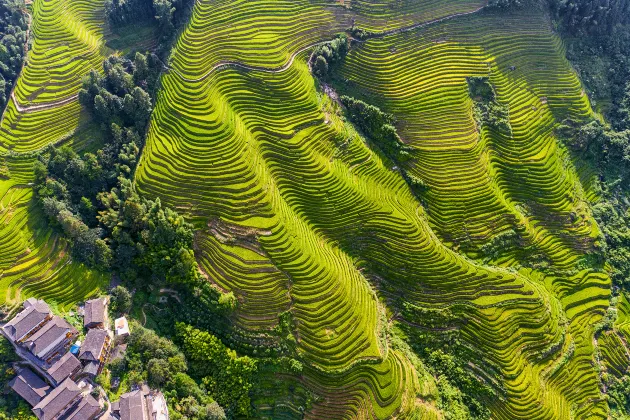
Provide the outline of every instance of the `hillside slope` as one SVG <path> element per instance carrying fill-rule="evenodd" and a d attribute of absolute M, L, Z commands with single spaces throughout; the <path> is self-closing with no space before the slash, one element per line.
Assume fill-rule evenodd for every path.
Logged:
<path fill-rule="evenodd" d="M 507 12 L 488 10 L 482 1 L 304 0 L 198 0 L 168 59 L 135 180 L 139 192 L 176 209 L 195 225 L 195 256 L 210 282 L 236 295 L 239 305 L 232 319 L 237 334 L 226 339 L 255 352 L 286 340 L 305 367 L 303 375 L 272 377 L 268 388 L 253 391 L 255 414 L 269 418 L 297 418 L 305 408 L 306 418 L 450 418 L 444 378 L 476 397 L 495 419 L 607 418 L 609 409 L 600 381 L 600 357 L 611 373 L 628 369 L 625 316 L 618 318 L 619 333 L 605 334 L 598 350 L 595 332 L 611 303 L 611 279 L 590 259 L 601 234 L 591 214 L 592 174 L 576 166 L 554 131 L 568 117 L 581 122 L 593 115 L 589 103 L 545 11 L 534 7 Z M 103 285 L 106 277 L 70 260 L 63 240 L 47 226 L 31 199 L 32 151 L 64 139 L 80 150 L 87 147 L 84 134 L 73 134 L 90 123 L 75 98 L 82 77 L 107 54 L 101 3 L 35 0 L 33 22 L 35 43 L 0 127 L 0 144 L 11 178 L 0 181 L 0 288 L 0 302 L 13 305 L 23 292 L 73 304 Z M 394 162 L 350 123 L 337 99 L 342 94 L 354 96 L 393 114 L 397 132 L 410 150 L 410 160 Z M 364 40 L 356 40 L 328 86 L 323 87 L 308 68 L 311 49 L 354 25 L 372 33 Z M 468 79 L 479 76 L 492 86 L 498 104 L 506 110 L 509 129 L 501 129 L 479 119 Z M 432 375 L 441 351 L 453 356 L 463 380 Z M 290 339 L 276 334 L 280 318 L 291 318 Z M 410 175 L 427 185 L 421 192 L 409 186 Z M 630 313 L 622 298 L 619 312 Z"/>
<path fill-rule="evenodd" d="M 145 152 L 136 177 L 140 190 L 151 196 L 158 196 L 187 214 L 198 225 L 198 256 L 210 279 L 224 289 L 234 291 L 241 301 L 236 322 L 245 329 L 259 332 L 271 327 L 281 312 L 289 309 L 297 321 L 298 352 L 307 364 L 320 371 L 317 381 L 340 370 L 353 375 L 388 357 L 382 305 L 394 313 L 408 304 L 427 310 L 432 318 L 447 311 L 443 325 L 436 319 L 408 319 L 399 314 L 400 321 L 431 325 L 436 340 L 447 339 L 438 332 L 455 330 L 472 373 L 495 390 L 491 408 L 497 418 L 531 418 L 606 417 L 606 403 L 601 399 L 593 358 L 593 328 L 608 305 L 608 278 L 589 269 L 575 270 L 576 262 L 590 250 L 597 234 L 579 178 L 553 135 L 553 128 L 567 115 L 579 118 L 590 114 L 589 106 L 543 11 L 506 17 L 484 13 L 453 18 L 413 30 L 369 40 L 353 48 L 340 72 L 349 92 L 360 92 L 397 116 L 401 137 L 415 149 L 409 168 L 429 185 L 426 214 L 396 169 L 338 118 L 334 104 L 319 91 L 305 63 L 306 53 L 290 63 L 291 52 L 300 51 L 300 33 L 330 27 L 328 38 L 339 28 L 327 21 L 327 8 L 319 8 L 322 21 L 302 7 L 292 21 L 306 20 L 288 40 L 282 41 L 285 26 L 269 7 L 250 5 L 230 31 L 230 47 L 216 56 L 195 45 L 202 40 L 218 50 L 223 36 L 211 26 L 223 12 L 215 6 L 209 16 L 202 1 L 172 55 L 173 71 L 164 77 Z M 513 135 L 508 137 L 484 128 L 477 133 L 465 77 L 488 74 L 500 101 L 508 104 Z M 479 263 L 453 250 L 460 243 L 472 250 L 508 228 L 518 229 L 530 249 L 529 253 L 513 252 L 496 263 L 512 270 Z M 311 413 L 317 418 L 319 406 L 339 408 L 332 417 L 350 416 L 355 411 L 327 394 Z M 372 407 L 372 415 L 387 417 L 373 384 L 358 405 Z M 536 254 L 544 256 L 558 275 L 527 267 Z M 262 51 L 240 32 L 276 42 Z M 407 397 L 385 405 L 406 412 L 411 406 Z M 251 68 L 215 68 L 226 61 L 237 61 Z M 229 16 L 241 16 L 233 2 Z M 401 373 L 389 371 L 397 382 Z"/>

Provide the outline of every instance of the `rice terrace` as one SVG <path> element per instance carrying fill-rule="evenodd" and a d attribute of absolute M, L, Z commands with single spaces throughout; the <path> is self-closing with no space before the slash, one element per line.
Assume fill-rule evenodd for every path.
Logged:
<path fill-rule="evenodd" d="M 0 415 L 0 419 L 153 420 L 224 419 L 630 419 L 630 0 L 0 0 Z"/>

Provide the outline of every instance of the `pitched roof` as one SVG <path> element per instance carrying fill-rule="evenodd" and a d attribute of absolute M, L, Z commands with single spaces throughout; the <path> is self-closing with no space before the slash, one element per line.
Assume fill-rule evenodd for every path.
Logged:
<path fill-rule="evenodd" d="M 101 410 L 99 403 L 91 396 L 87 395 L 80 400 L 72 409 L 72 410 L 60 417 L 59 420 L 92 420 Z"/>
<path fill-rule="evenodd" d="M 91 360 L 96 361 L 98 360 L 108 335 L 107 331 L 99 329 L 90 329 L 87 334 L 84 341 L 80 349 L 79 359 L 84 360 Z"/>
<path fill-rule="evenodd" d="M 36 416 L 41 420 L 49 420 L 56 416 L 65 408 L 77 397 L 80 395 L 80 390 L 76 383 L 69 378 L 66 378 L 58 387 L 53 390 L 32 409 Z"/>
<path fill-rule="evenodd" d="M 51 387 L 47 384 L 29 368 L 24 368 L 19 370 L 16 377 L 9 381 L 9 386 L 32 406 L 38 404 L 46 395 L 50 391 Z"/>
<path fill-rule="evenodd" d="M 42 300 L 38 300 L 31 298 L 23 303 L 25 309 L 16 315 L 12 320 L 8 322 L 2 327 L 9 337 L 14 340 L 20 339 L 22 337 L 51 315 L 50 307 Z"/>
<path fill-rule="evenodd" d="M 106 298 L 101 298 L 93 299 L 85 302 L 84 317 L 84 326 L 87 326 L 93 323 L 101 323 L 105 322 L 106 312 Z"/>
<path fill-rule="evenodd" d="M 83 369 L 83 374 L 88 374 L 93 376 L 97 376 L 99 367 L 100 367 L 100 363 L 97 361 L 88 361 Z"/>
<path fill-rule="evenodd" d="M 55 347 L 60 342 L 65 338 L 67 334 L 76 334 L 77 330 L 66 321 L 58 316 L 54 316 L 51 320 L 46 323 L 43 327 L 24 342 L 25 346 L 34 354 L 39 357 L 44 357 L 48 351 Z"/>
<path fill-rule="evenodd" d="M 51 366 L 48 370 L 48 372 L 57 384 L 61 382 L 77 370 L 81 368 L 81 363 L 72 353 L 68 352 L 60 359 Z"/>
<path fill-rule="evenodd" d="M 137 389 L 137 391 L 130 392 L 122 395 L 119 400 L 120 414 L 120 420 L 147 420 L 147 416 L 146 409 L 144 404 L 145 400 L 141 391 Z"/>

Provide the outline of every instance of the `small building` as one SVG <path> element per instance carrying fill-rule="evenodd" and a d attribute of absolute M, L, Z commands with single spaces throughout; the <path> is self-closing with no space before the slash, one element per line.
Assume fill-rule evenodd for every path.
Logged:
<path fill-rule="evenodd" d="M 70 412 L 74 407 L 83 398 L 79 388 L 75 382 L 68 378 L 53 390 L 35 406 L 32 410 L 39 420 L 48 420 L 57 419 Z"/>
<path fill-rule="evenodd" d="M 103 365 L 107 360 L 109 354 L 111 338 L 108 331 L 100 329 L 90 329 L 87 334 L 83 343 L 80 349 L 79 359 L 85 364 L 84 373 L 94 376 L 98 375 Z"/>
<path fill-rule="evenodd" d="M 66 349 L 78 334 L 77 330 L 65 320 L 57 316 L 53 316 L 53 318 L 42 326 L 39 330 L 23 342 L 23 346 L 39 359 L 43 361 L 48 362 L 57 355 L 64 353 Z"/>
<path fill-rule="evenodd" d="M 47 323 L 53 316 L 51 311 L 47 304 L 42 300 L 38 300 L 34 298 L 28 298 L 23 304 L 24 309 L 2 327 L 3 331 L 8 338 L 14 342 L 21 343 L 35 333 Z"/>
<path fill-rule="evenodd" d="M 87 328 L 105 328 L 107 317 L 107 302 L 108 302 L 106 297 L 101 297 L 103 298 L 92 299 L 85 302 L 84 313 L 84 326 Z"/>
<path fill-rule="evenodd" d="M 141 390 L 137 390 L 121 395 L 120 400 L 112 405 L 112 411 L 119 416 L 120 420 L 149 420 L 149 415 L 147 406 L 145 396 Z"/>
<path fill-rule="evenodd" d="M 147 402 L 147 406 L 149 409 L 149 420 L 169 420 L 168 407 L 164 395 L 160 392 L 152 392 L 151 394 L 146 396 Z"/>
<path fill-rule="evenodd" d="M 63 420 L 91 420 L 95 418 L 101 412 L 101 408 L 99 404 L 90 394 L 81 398 L 78 403 L 73 406 L 63 418 Z"/>
<path fill-rule="evenodd" d="M 129 326 L 127 319 L 124 317 L 120 317 L 115 320 L 115 328 L 116 336 L 122 338 L 129 336 L 130 333 Z"/>
<path fill-rule="evenodd" d="M 72 353 L 68 352 L 61 358 L 52 365 L 46 372 L 51 376 L 55 383 L 55 386 L 59 384 L 69 377 L 72 379 L 81 371 L 82 366 L 80 362 Z"/>
<path fill-rule="evenodd" d="M 23 398 L 32 406 L 36 405 L 50 392 L 51 387 L 45 382 L 29 368 L 23 368 L 18 371 L 17 374 L 8 384 L 13 390 Z"/>

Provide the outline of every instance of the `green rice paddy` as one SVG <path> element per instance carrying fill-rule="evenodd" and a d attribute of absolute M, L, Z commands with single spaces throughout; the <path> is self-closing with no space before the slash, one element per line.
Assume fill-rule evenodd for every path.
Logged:
<path fill-rule="evenodd" d="M 396 311 L 404 304 L 429 310 L 450 310 L 451 324 L 417 326 L 438 331 L 456 328 L 469 357 L 468 371 L 496 391 L 497 398 L 485 402 L 496 419 L 607 418 L 608 408 L 596 363 L 615 376 L 627 371 L 630 304 L 620 298 L 615 330 L 595 337 L 595 327 L 610 305 L 610 278 L 582 263 L 600 234 L 589 210 L 594 198 L 587 174 L 580 173 L 553 131 L 567 117 L 583 121 L 593 113 L 579 80 L 564 57 L 563 46 L 543 11 L 528 10 L 505 15 L 481 9 L 481 1 L 299 0 L 196 1 L 190 21 L 178 37 L 162 79 L 146 143 L 135 179 L 139 192 L 175 208 L 196 226 L 195 252 L 203 272 L 222 290 L 233 291 L 239 301 L 233 324 L 254 336 L 268 334 L 277 324 L 279 315 L 289 310 L 296 321 L 297 352 L 305 367 L 304 376 L 293 379 L 315 396 L 307 418 L 443 418 L 430 391 L 436 384 L 407 353 L 389 343 L 393 324 L 410 322 Z M 88 120 L 75 99 L 81 77 L 105 57 L 102 3 L 85 1 L 35 0 L 33 17 L 34 47 L 16 89 L 16 101 L 23 107 L 69 101 L 33 112 L 21 112 L 10 102 L 0 129 L 0 151 L 28 152 L 70 136 Z M 68 305 L 95 292 L 107 279 L 71 261 L 66 243 L 49 229 L 32 203 L 29 157 L 7 157 L 12 178 L 0 181 L 0 302 L 12 305 L 32 294 Z M 393 163 L 343 119 L 339 105 L 322 90 L 307 65 L 311 47 L 351 27 L 355 25 L 381 35 L 353 44 L 333 84 L 339 93 L 358 97 L 396 116 L 398 134 L 412 150 L 409 162 Z M 467 77 L 486 76 L 496 91 L 497 101 L 508 108 L 511 135 L 475 121 Z M 481 249 L 499 235 L 515 231 L 519 240 L 488 257 Z M 402 178 L 402 169 L 424 181 L 429 188 L 419 198 Z"/>

